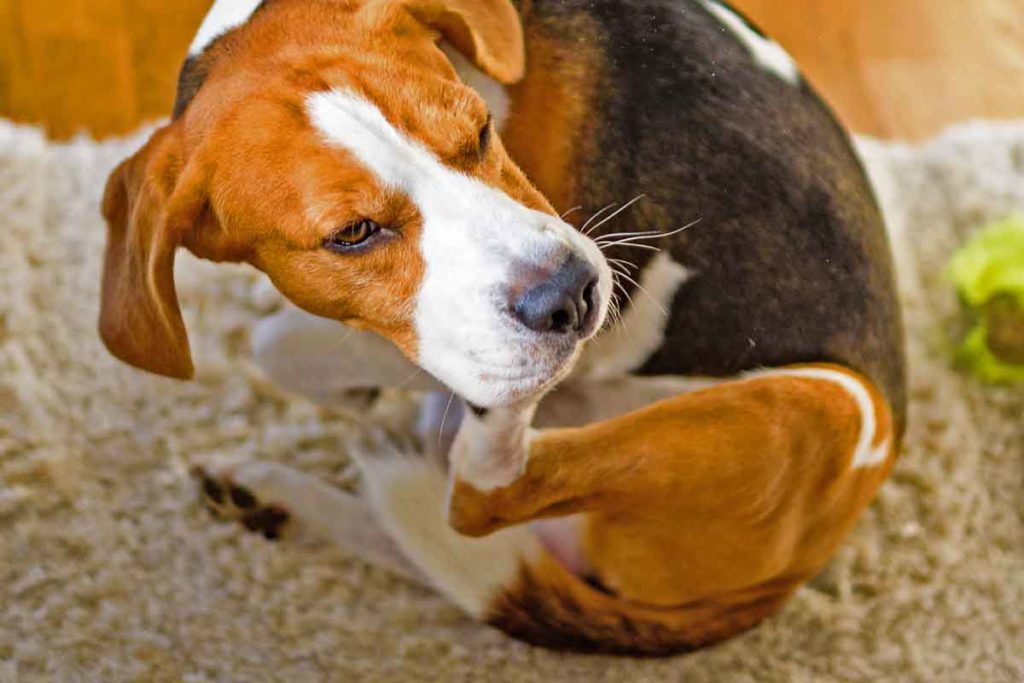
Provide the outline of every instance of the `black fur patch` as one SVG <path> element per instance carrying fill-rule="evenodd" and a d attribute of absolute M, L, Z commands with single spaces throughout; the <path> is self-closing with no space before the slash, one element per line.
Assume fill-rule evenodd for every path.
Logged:
<path fill-rule="evenodd" d="M 604 591 L 595 591 L 590 599 L 581 602 L 581 595 L 563 586 L 550 583 L 535 575 L 529 567 L 524 566 L 515 585 L 500 596 L 492 607 L 487 623 L 523 641 L 556 650 L 649 657 L 688 653 L 750 629 L 781 608 L 788 593 L 781 591 L 743 602 L 723 603 L 703 602 L 677 607 L 645 607 L 613 597 Z"/>
<path fill-rule="evenodd" d="M 639 656 L 661 656 L 686 653 L 700 646 L 687 641 L 684 636 L 655 622 L 639 623 L 620 615 L 608 620 L 590 612 L 568 592 L 555 589 L 540 582 L 527 568 L 521 572 L 519 584 L 499 600 L 488 623 L 506 633 L 525 642 L 555 650 Z"/>
<path fill-rule="evenodd" d="M 202 60 L 202 55 L 186 57 L 179 72 L 176 94 L 172 117 L 175 121 L 182 115 L 202 86 L 206 79 L 208 71 Z"/>
<path fill-rule="evenodd" d="M 640 374 L 729 376 L 751 368 L 808 362 L 836 362 L 867 374 L 885 391 L 901 428 L 905 411 L 905 377 L 902 324 L 885 227 L 872 191 L 847 136 L 828 109 L 804 81 L 795 86 L 755 63 L 748 49 L 697 0 L 535 0 L 530 18 L 555 39 L 566 40 L 557 28 L 583 14 L 604 33 L 599 50 L 606 60 L 588 122 L 588 149 L 576 160 L 577 195 L 568 203 L 599 207 L 645 194 L 646 198 L 600 229 L 600 234 L 624 231 L 671 230 L 702 219 L 684 233 L 655 243 L 695 274 L 676 294 L 664 343 L 639 370 Z M 609 253 L 643 267 L 653 253 L 621 246 Z"/>

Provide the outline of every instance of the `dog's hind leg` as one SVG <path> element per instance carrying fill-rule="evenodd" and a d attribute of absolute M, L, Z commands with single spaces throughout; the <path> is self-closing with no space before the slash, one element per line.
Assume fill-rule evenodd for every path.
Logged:
<path fill-rule="evenodd" d="M 348 493 L 295 469 L 273 462 L 245 460 L 193 468 L 193 474 L 199 482 L 205 505 L 218 517 L 238 520 L 251 531 L 263 533 L 268 539 L 276 539 L 284 535 L 296 535 L 334 544 L 344 551 L 362 560 L 398 575 L 426 584 L 424 576 L 405 556 L 379 523 L 373 509 L 361 496 Z"/>
<path fill-rule="evenodd" d="M 528 409 L 503 408 L 479 414 L 468 410 L 453 449 L 449 522 L 459 531 L 476 536 L 546 518 L 585 515 L 574 537 L 595 577 L 618 594 L 646 604 L 677 605 L 776 582 L 787 591 L 819 570 L 886 478 L 895 453 L 896 437 L 888 401 L 869 379 L 840 366 L 818 365 L 770 369 L 662 401 L 588 427 L 532 431 Z"/>

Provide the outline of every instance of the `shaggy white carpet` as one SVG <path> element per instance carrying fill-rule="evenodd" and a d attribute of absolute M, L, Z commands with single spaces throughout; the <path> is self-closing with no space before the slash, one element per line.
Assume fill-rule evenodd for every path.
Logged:
<path fill-rule="evenodd" d="M 466 619 L 440 597 L 348 559 L 337 549 L 272 543 L 212 519 L 199 505 L 186 473 L 188 463 L 224 453 L 285 459 L 345 486 L 353 485 L 341 443 L 350 419 L 281 393 L 263 381 L 247 362 L 247 333 L 255 319 L 277 303 L 252 271 L 180 259 L 178 283 L 199 369 L 198 382 L 178 383 L 154 378 L 121 365 L 104 352 L 94 331 L 103 229 L 96 205 L 107 172 L 142 140 L 49 145 L 36 130 L 0 123 L 0 682 L 27 681 L 567 681 L 1018 681 L 1024 678 L 1024 398 L 1020 389 L 983 388 L 948 368 L 946 331 L 956 324 L 957 304 L 940 270 L 961 239 L 987 221 L 1024 207 L 1024 124 L 973 124 L 919 148 L 864 143 L 864 149 L 882 189 L 898 252 L 910 339 L 912 419 L 904 455 L 882 494 L 828 570 L 799 594 L 783 614 L 743 637 L 694 655 L 659 661 L 573 656 L 531 648 Z M 395 397 L 378 419 L 404 420 L 405 402 Z"/>

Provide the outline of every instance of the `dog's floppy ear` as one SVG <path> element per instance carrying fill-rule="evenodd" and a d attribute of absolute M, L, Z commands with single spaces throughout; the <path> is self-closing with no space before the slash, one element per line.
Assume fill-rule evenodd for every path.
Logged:
<path fill-rule="evenodd" d="M 136 367 L 170 377 L 186 379 L 194 375 L 191 353 L 177 298 L 173 276 L 175 250 L 194 226 L 206 202 L 205 182 L 200 179 L 198 170 L 184 165 L 178 129 L 174 123 L 155 133 L 143 148 L 116 168 L 108 180 L 101 208 L 108 225 L 108 238 L 103 269 L 99 329 L 103 341 L 114 356 Z"/>
<path fill-rule="evenodd" d="M 398 0 L 402 5 L 420 21 L 436 30 L 458 50 L 484 72 L 503 84 L 511 84 L 520 80 L 525 74 L 525 51 L 522 24 L 518 13 L 510 0 Z"/>

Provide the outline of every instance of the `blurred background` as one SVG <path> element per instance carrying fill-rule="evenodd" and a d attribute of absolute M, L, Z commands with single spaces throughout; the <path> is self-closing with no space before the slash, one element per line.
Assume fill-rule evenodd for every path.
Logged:
<path fill-rule="evenodd" d="M 854 131 L 884 138 L 926 139 L 952 123 L 974 118 L 1016 118 L 1024 115 L 1024 0 L 731 0 L 793 54 L 809 78 Z M 42 125 L 58 140 L 84 130 L 100 137 L 129 132 L 147 121 L 166 116 L 170 110 L 178 67 L 211 0 L 0 0 L 0 116 Z"/>

